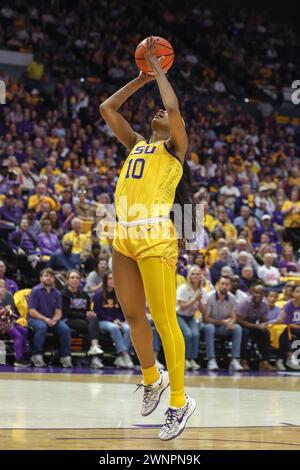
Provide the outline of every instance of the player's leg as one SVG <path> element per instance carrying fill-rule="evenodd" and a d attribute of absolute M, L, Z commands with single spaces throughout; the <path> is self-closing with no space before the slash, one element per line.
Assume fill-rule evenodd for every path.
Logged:
<path fill-rule="evenodd" d="M 153 336 L 152 329 L 146 316 L 145 305 L 145 296 L 142 278 L 136 261 L 120 253 L 113 249 L 112 254 L 112 265 L 114 284 L 116 293 L 125 317 L 130 327 L 131 338 L 139 360 L 141 365 L 142 369 L 147 369 L 152 368 L 155 363 L 155 359 L 153 349 Z M 158 376 L 158 371 L 154 368 L 154 375 L 152 380 L 157 380 Z"/>
<path fill-rule="evenodd" d="M 176 295 L 175 272 L 175 265 L 169 264 L 161 257 L 147 257 L 139 260 L 138 264 L 142 277 L 147 300 L 150 309 L 151 315 L 162 341 L 170 380 L 171 393 L 170 406 L 175 407 L 180 407 L 184 406 L 186 401 L 184 391 L 185 344 L 183 336 L 179 326 L 176 314 Z"/>

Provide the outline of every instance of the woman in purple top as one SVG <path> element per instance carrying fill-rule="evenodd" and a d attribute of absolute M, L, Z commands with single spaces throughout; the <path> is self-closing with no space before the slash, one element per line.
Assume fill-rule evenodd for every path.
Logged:
<path fill-rule="evenodd" d="M 52 227 L 51 222 L 49 219 L 46 219 L 42 220 L 41 225 L 42 230 L 39 234 L 37 238 L 37 241 L 41 251 L 42 256 L 43 255 L 50 256 L 61 248 L 59 239 L 58 238 L 56 234 L 52 233 Z"/>
<path fill-rule="evenodd" d="M 98 317 L 100 329 L 109 332 L 116 347 L 118 356 L 114 363 L 117 367 L 134 369 L 134 365 L 129 355 L 130 346 L 131 346 L 130 330 L 128 325 L 125 321 L 123 313 L 118 301 L 115 291 L 113 277 L 112 273 L 106 273 L 103 277 L 103 288 L 95 293 L 93 300 L 94 304 L 94 310 Z"/>
<path fill-rule="evenodd" d="M 295 276 L 299 276 L 300 279 L 300 267 L 297 263 L 297 261 L 294 254 L 293 247 L 290 245 L 285 245 L 283 248 L 282 252 L 282 256 L 279 263 L 279 269 L 282 276 L 288 276 L 290 275 Z"/>
<path fill-rule="evenodd" d="M 287 302 L 284 308 L 285 314 L 284 322 L 289 325 L 293 335 L 294 335 L 300 338 L 300 285 L 295 285 L 293 288 L 293 299 Z"/>

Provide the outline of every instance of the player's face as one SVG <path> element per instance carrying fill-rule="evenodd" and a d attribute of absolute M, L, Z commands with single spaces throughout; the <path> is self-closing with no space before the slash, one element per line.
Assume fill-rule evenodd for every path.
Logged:
<path fill-rule="evenodd" d="M 155 115 L 153 119 L 152 120 L 151 125 L 153 130 L 156 131 L 160 130 L 169 131 L 169 124 L 168 115 L 166 111 L 162 109 L 160 109 Z"/>

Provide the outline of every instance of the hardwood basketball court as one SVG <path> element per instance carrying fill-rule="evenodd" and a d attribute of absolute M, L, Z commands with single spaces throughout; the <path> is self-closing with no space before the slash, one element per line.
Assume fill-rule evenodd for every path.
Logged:
<path fill-rule="evenodd" d="M 93 374 L 67 373 L 17 373 L 0 371 L 0 400 L 1 406 L 0 437 L 0 448 L 9 450 L 16 449 L 84 449 L 111 450 L 115 449 L 132 450 L 138 449 L 161 450 L 197 449 L 201 450 L 234 449 L 300 450 L 300 376 L 259 375 L 240 375 L 222 376 L 215 374 L 208 376 L 189 374 L 186 378 L 187 392 L 197 400 L 197 409 L 189 421 L 187 430 L 177 439 L 167 442 L 159 441 L 158 432 L 164 420 L 164 413 L 167 407 L 167 393 L 163 398 L 159 407 L 151 416 L 144 418 L 139 413 L 142 391 L 134 392 L 140 376 L 125 372 L 115 375 L 98 372 Z"/>

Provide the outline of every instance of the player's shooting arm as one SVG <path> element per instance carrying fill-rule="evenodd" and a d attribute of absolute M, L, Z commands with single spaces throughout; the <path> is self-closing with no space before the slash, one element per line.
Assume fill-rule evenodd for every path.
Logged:
<path fill-rule="evenodd" d="M 157 82 L 162 100 L 165 108 L 168 114 L 170 129 L 170 133 L 171 135 L 166 144 L 175 150 L 177 156 L 183 161 L 188 147 L 188 139 L 183 119 L 182 120 L 177 97 L 173 89 L 160 65 L 160 61 L 155 54 L 155 43 L 153 37 L 147 39 L 147 43 L 144 47 L 144 54 L 148 64 L 152 69 Z"/>
<path fill-rule="evenodd" d="M 144 137 L 134 131 L 128 122 L 121 114 L 118 110 L 125 101 L 144 85 L 153 79 L 153 78 L 141 72 L 139 76 L 127 84 L 116 92 L 110 97 L 100 104 L 100 113 L 103 118 L 110 127 L 118 139 L 130 150 L 131 150 L 138 141 L 144 139 Z"/>

